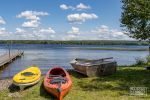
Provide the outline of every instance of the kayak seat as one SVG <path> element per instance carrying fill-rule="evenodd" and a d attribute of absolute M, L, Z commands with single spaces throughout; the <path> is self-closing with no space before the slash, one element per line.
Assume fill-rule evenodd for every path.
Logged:
<path fill-rule="evenodd" d="M 63 84 L 66 83 L 67 80 L 64 78 L 55 78 L 51 80 L 50 83 L 50 84 L 54 84 L 63 83 Z"/>
<path fill-rule="evenodd" d="M 21 73 L 21 75 L 26 76 L 30 76 L 37 75 L 31 72 L 23 72 L 25 73 Z"/>

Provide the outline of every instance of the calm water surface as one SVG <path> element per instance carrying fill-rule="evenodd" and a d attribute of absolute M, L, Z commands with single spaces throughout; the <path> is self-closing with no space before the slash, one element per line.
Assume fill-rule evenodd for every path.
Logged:
<path fill-rule="evenodd" d="M 148 52 L 146 51 L 114 51 L 108 50 L 110 51 L 104 50 L 90 50 L 80 49 L 83 48 L 104 48 L 108 47 L 113 48 L 148 48 L 148 46 L 132 46 L 110 45 L 105 46 L 99 45 L 83 45 L 85 46 L 77 45 L 53 45 L 47 44 L 43 45 L 39 44 L 17 44 L 9 46 L 0 44 L 0 55 L 4 54 L 4 53 L 8 52 L 8 48 L 11 48 L 11 50 L 24 50 L 24 56 L 23 56 L 20 58 L 19 58 L 12 63 L 7 66 L 4 70 L 0 72 L 0 78 L 4 78 L 7 77 L 12 76 L 17 73 L 23 69 L 27 68 L 28 66 L 35 65 L 39 66 L 42 71 L 42 73 L 46 73 L 46 72 L 50 67 L 55 66 L 62 66 L 65 68 L 72 68 L 69 63 L 72 59 L 77 58 L 85 58 L 94 59 L 106 57 L 115 57 L 113 58 L 117 61 L 118 65 L 130 65 L 135 63 L 135 58 L 139 58 L 137 57 L 144 58 L 147 54 L 148 56 Z"/>

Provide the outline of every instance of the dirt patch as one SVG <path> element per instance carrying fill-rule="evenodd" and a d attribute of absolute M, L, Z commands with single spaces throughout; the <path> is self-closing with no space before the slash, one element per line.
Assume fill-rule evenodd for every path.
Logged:
<path fill-rule="evenodd" d="M 12 79 L 3 79 L 5 80 L 0 80 L 0 91 L 5 90 L 3 89 L 8 89 L 9 87 L 12 83 Z"/>

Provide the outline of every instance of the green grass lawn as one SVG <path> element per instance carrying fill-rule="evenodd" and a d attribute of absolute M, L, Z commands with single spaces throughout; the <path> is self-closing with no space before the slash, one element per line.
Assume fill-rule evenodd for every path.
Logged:
<path fill-rule="evenodd" d="M 118 67 L 117 73 L 114 74 L 109 76 L 94 77 L 90 78 L 85 77 L 82 75 L 75 72 L 71 72 L 71 76 L 73 81 L 73 85 L 71 90 L 70 91 L 64 98 L 64 100 L 147 100 L 149 99 L 150 100 L 150 93 L 148 90 L 147 96 L 130 96 L 129 88 L 132 87 L 148 87 L 150 90 L 150 71 L 146 70 L 142 70 L 144 69 L 141 67 Z M 4 90 L 0 92 L 0 100 L 56 100 L 55 97 L 52 96 L 45 91 L 42 84 L 43 78 L 42 78 L 40 82 L 36 85 L 28 88 L 23 91 L 19 92 L 17 88 L 13 86 L 11 86 L 7 89 Z"/>

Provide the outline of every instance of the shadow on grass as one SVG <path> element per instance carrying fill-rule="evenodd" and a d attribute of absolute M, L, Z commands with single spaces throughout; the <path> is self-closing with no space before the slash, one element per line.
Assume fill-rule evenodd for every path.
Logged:
<path fill-rule="evenodd" d="M 44 88 L 43 81 L 40 87 L 40 96 L 45 97 L 43 98 L 47 98 L 51 100 L 57 100 L 57 98 L 48 93 Z"/>
<path fill-rule="evenodd" d="M 85 82 L 84 80 L 78 82 L 77 84 L 79 85 L 82 90 L 87 91 L 102 91 L 106 90 L 119 91 L 124 91 L 129 92 L 130 87 L 146 87 L 150 88 L 150 71 L 145 70 L 128 68 L 129 69 L 124 69 L 118 70 L 115 74 L 108 76 L 104 76 L 91 78 L 87 78 Z M 121 93 L 120 94 L 121 96 Z"/>
<path fill-rule="evenodd" d="M 73 70 L 69 70 L 68 73 L 72 76 L 76 78 L 87 78 L 87 76 L 83 74 L 77 72 Z"/>
<path fill-rule="evenodd" d="M 9 91 L 10 92 L 12 93 L 20 91 L 20 88 L 17 86 L 13 84 L 12 84 L 8 87 Z"/>
<path fill-rule="evenodd" d="M 32 87 L 36 85 L 36 84 L 29 86 L 26 87 L 22 90 L 20 90 L 19 86 L 17 86 L 13 84 L 11 84 L 8 88 L 11 93 L 22 91 L 23 91 Z"/>

